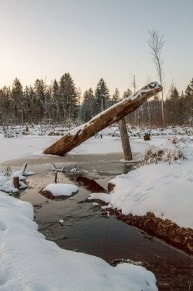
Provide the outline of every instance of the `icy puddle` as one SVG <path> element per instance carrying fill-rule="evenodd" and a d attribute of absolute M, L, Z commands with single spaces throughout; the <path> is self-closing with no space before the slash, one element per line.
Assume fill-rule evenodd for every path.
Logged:
<path fill-rule="evenodd" d="M 74 156 L 66 166 L 68 172 L 75 167 L 90 179 L 78 179 L 75 173 L 76 181 L 72 182 L 73 175 L 58 173 L 58 183 L 79 183 L 79 191 L 76 195 L 64 200 L 55 200 L 49 199 L 41 195 L 39 191 L 48 184 L 54 182 L 54 174 L 51 170 L 52 164 L 41 163 L 35 164 L 31 167 L 29 162 L 29 169 L 35 171 L 36 175 L 28 177 L 29 187 L 21 196 L 22 200 L 29 201 L 34 205 L 35 219 L 39 227 L 39 231 L 43 233 L 47 239 L 54 241 L 62 248 L 83 252 L 101 257 L 111 264 L 117 259 L 129 259 L 136 262 L 139 262 L 154 273 L 158 281 L 159 290 L 193 290 L 193 258 L 157 239 L 151 237 L 139 230 L 124 223 L 112 216 L 108 217 L 104 217 L 101 210 L 91 202 L 83 202 L 91 191 L 96 192 L 105 190 L 108 180 L 120 173 L 128 171 L 130 166 L 114 161 L 111 156 L 105 161 L 102 156 L 86 158 L 84 162 Z M 61 160 L 55 159 L 56 167 L 61 168 L 62 164 Z M 89 182 L 91 177 L 94 178 L 94 182 Z"/>

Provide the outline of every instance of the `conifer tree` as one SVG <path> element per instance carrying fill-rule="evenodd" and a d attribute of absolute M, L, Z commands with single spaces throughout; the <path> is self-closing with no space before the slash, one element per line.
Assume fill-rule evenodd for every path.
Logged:
<path fill-rule="evenodd" d="M 192 79 L 187 87 L 185 91 L 185 97 L 192 98 L 193 98 L 193 77 Z"/>
<path fill-rule="evenodd" d="M 11 95 L 12 111 L 12 115 L 14 119 L 14 122 L 19 122 L 23 123 L 23 90 L 21 82 L 20 83 L 19 79 L 15 78 L 15 80 L 13 82 Z"/>
<path fill-rule="evenodd" d="M 32 86 L 27 86 L 24 91 L 24 98 L 27 100 L 25 101 L 27 104 L 27 112 L 26 121 L 30 123 L 39 123 L 39 104 L 36 93 L 35 92 Z"/>
<path fill-rule="evenodd" d="M 37 109 L 38 119 L 39 119 L 38 122 L 42 122 L 45 116 L 45 107 L 46 91 L 46 87 L 44 81 L 42 79 L 38 79 L 35 81 L 34 88 L 35 93 L 36 97 L 36 100 L 34 100 L 36 104 L 38 111 Z"/>
<path fill-rule="evenodd" d="M 101 78 L 98 83 L 96 89 L 95 94 L 96 106 L 96 110 L 95 114 L 101 112 L 107 108 L 108 106 L 109 96 L 110 98 L 109 90 L 104 80 Z"/>
<path fill-rule="evenodd" d="M 186 89 L 185 92 L 186 109 L 187 114 L 188 118 L 188 122 L 192 125 L 193 125 L 193 116 L 192 118 L 193 114 L 193 77 Z"/>
<path fill-rule="evenodd" d="M 59 87 L 58 82 L 55 80 L 57 79 L 55 79 L 52 85 L 51 101 L 52 107 L 52 119 L 57 122 L 61 121 L 60 120 L 59 113 L 60 115 L 60 105 L 59 100 L 60 102 Z"/>
<path fill-rule="evenodd" d="M 118 88 L 116 88 L 114 93 L 112 97 L 112 103 L 114 104 L 120 101 L 120 94 Z"/>
<path fill-rule="evenodd" d="M 77 101 L 77 97 L 76 90 L 74 82 L 69 73 L 65 73 L 62 77 L 61 76 L 59 89 L 60 101 L 60 107 L 62 107 L 63 113 L 63 121 L 68 122 L 69 124 L 70 120 L 75 119 L 77 110 L 76 109 Z"/>
<path fill-rule="evenodd" d="M 89 121 L 94 115 L 95 109 L 95 100 L 93 92 L 94 91 L 90 88 L 89 90 L 86 90 L 83 96 L 83 102 L 81 108 L 81 119 L 85 122 Z"/>
<path fill-rule="evenodd" d="M 174 124 L 179 124 L 179 95 L 178 91 L 176 87 L 172 85 L 171 89 L 170 90 L 169 98 L 166 100 L 165 105 L 167 114 L 166 115 L 166 123 L 169 124 L 176 125 Z"/>
<path fill-rule="evenodd" d="M 2 125 L 8 124 L 10 120 L 11 114 L 11 92 L 9 87 L 5 86 L 0 90 L 0 121 Z"/>

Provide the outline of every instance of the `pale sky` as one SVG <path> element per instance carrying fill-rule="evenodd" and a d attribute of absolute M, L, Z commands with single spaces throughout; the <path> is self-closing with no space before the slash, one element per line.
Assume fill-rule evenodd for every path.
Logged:
<path fill-rule="evenodd" d="M 132 77 L 135 73 L 136 83 L 138 89 L 150 81 L 158 80 L 156 70 L 147 41 L 149 37 L 148 31 L 156 30 L 164 37 L 165 41 L 162 53 L 165 88 L 167 92 L 173 82 L 179 91 L 184 90 L 193 77 L 193 0 L 0 0 L 0 89 L 5 85 L 11 86 L 17 76 L 23 85 L 33 85 L 37 78 L 45 80 L 48 85 L 54 79 L 59 80 L 64 73 L 69 72 L 74 80 L 76 87 L 80 87 L 82 92 L 91 87 L 95 90 L 97 84 L 100 78 L 104 79 L 112 94 L 117 87 L 122 92 L 132 87 Z"/>

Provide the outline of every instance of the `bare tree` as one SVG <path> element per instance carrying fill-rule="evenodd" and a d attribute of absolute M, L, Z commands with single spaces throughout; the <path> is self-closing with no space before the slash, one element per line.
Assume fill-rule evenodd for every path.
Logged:
<path fill-rule="evenodd" d="M 154 62 L 156 66 L 159 81 L 162 87 L 163 87 L 163 62 L 161 58 L 162 50 L 165 42 L 163 36 L 160 36 L 158 32 L 156 31 L 149 31 L 149 35 L 148 46 L 150 47 Z M 161 94 L 161 101 L 162 119 L 162 123 L 164 127 L 165 121 L 164 108 L 163 91 L 162 89 Z"/>
<path fill-rule="evenodd" d="M 136 92 L 136 83 L 135 74 L 132 75 L 133 78 L 132 83 L 131 82 L 133 89 L 133 94 L 137 93 Z M 135 124 L 137 124 L 138 117 L 137 119 L 138 112 L 138 109 L 134 112 L 135 120 Z"/>

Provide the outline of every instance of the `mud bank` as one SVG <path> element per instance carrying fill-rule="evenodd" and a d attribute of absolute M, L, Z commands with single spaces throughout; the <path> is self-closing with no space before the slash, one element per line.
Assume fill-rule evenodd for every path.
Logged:
<path fill-rule="evenodd" d="M 121 210 L 109 208 L 107 211 L 111 214 L 114 214 L 119 219 L 130 225 L 137 227 L 143 230 L 150 235 L 156 237 L 177 248 L 184 251 L 188 254 L 193 255 L 193 229 L 189 228 L 180 227 L 175 223 L 168 219 L 162 219 L 155 216 L 154 213 L 149 212 L 143 216 L 131 215 L 133 214 L 125 215 L 122 214 Z M 109 193 L 114 189 L 115 185 L 109 182 L 108 185 L 108 191 Z"/>
<path fill-rule="evenodd" d="M 127 215 L 123 215 L 120 210 L 115 209 L 107 208 L 108 213 L 112 215 L 116 215 L 117 219 L 121 220 L 130 225 L 138 228 L 144 231 L 150 235 L 165 241 L 167 243 L 181 250 L 185 251 L 188 255 L 193 255 L 193 230 L 189 228 L 181 228 L 170 220 L 166 219 L 164 220 L 157 217 L 152 213 L 150 212 L 143 216 L 132 215 L 132 214 Z"/>

